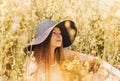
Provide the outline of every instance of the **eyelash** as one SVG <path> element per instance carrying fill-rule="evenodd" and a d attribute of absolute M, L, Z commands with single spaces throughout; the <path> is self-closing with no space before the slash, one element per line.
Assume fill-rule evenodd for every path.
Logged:
<path fill-rule="evenodd" d="M 53 32 L 53 34 L 56 34 L 56 32 Z M 61 35 L 62 35 L 62 33 L 58 33 Z"/>

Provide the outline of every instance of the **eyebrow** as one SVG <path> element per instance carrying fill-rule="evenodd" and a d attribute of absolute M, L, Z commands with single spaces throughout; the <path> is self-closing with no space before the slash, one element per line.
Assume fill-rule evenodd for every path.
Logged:
<path fill-rule="evenodd" d="M 53 29 L 53 31 L 58 31 L 54 29 Z M 60 29 L 59 32 L 61 33 Z"/>

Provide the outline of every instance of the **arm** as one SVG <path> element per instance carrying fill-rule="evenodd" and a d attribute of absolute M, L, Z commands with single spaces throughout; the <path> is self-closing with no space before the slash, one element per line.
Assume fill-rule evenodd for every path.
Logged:
<path fill-rule="evenodd" d="M 94 56 L 89 55 L 85 54 L 80 54 L 82 53 L 75 52 L 71 50 L 66 50 L 68 49 L 64 50 L 67 51 L 64 53 L 68 55 L 65 55 L 67 59 L 72 59 L 70 58 L 74 59 L 73 58 L 76 54 L 77 56 L 80 60 L 84 62 L 88 62 L 90 65 L 90 70 L 92 70 L 94 72 L 98 71 L 93 69 L 97 68 L 96 67 L 96 65 L 98 70 L 100 68 L 105 70 L 110 74 L 111 74 L 116 77 L 120 79 L 120 71 L 105 61 L 101 59 Z"/>
<path fill-rule="evenodd" d="M 84 62 L 87 61 L 90 63 L 94 61 L 97 61 L 101 59 L 98 58 L 90 55 L 84 54 L 70 50 L 66 49 L 64 49 L 65 59 L 69 59 L 68 60 L 70 59 L 71 60 L 76 56 L 82 61 Z"/>
<path fill-rule="evenodd" d="M 23 68 L 24 72 L 23 77 L 23 81 L 28 81 L 28 76 L 29 72 L 28 74 L 29 70 L 28 67 L 30 62 L 28 57 L 27 57 L 24 63 Z"/>
<path fill-rule="evenodd" d="M 64 50 L 65 58 L 65 59 L 69 60 L 73 60 L 76 55 L 80 60 L 81 61 L 84 63 L 88 62 L 89 64 L 89 71 L 91 71 L 96 72 L 98 69 L 100 65 L 100 59 L 96 57 L 89 55 L 76 52 L 71 50 L 66 49 Z"/>
<path fill-rule="evenodd" d="M 105 61 L 102 60 L 101 63 L 100 68 L 104 69 L 105 70 L 110 74 L 111 74 L 116 77 L 120 80 L 120 71 Z"/>
<path fill-rule="evenodd" d="M 32 79 L 32 75 L 35 69 L 35 66 L 34 61 L 33 63 L 29 57 L 27 57 L 24 63 L 23 68 L 24 72 L 23 77 L 23 81 L 32 81 L 34 80 L 30 80 Z"/>
<path fill-rule="evenodd" d="M 95 71 L 94 71 L 95 67 L 94 66 L 98 66 L 98 69 L 100 68 L 105 70 L 110 74 L 116 77 L 116 78 L 120 79 L 120 71 L 105 61 L 99 58 L 92 56 L 84 54 L 78 54 L 78 56 L 81 60 L 86 61 L 88 61 L 89 62 L 91 66 L 90 65 L 90 69 L 94 69 L 92 70 L 95 72 L 98 70 Z M 93 68 L 92 67 L 93 65 Z"/>

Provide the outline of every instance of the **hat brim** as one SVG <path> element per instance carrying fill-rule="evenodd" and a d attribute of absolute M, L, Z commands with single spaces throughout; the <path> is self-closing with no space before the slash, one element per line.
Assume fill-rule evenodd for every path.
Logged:
<path fill-rule="evenodd" d="M 48 29 L 41 35 L 36 38 L 30 43 L 27 45 L 28 46 L 24 48 L 28 51 L 32 51 L 35 49 L 33 49 L 35 45 L 41 44 L 41 43 L 45 41 L 45 39 L 49 36 L 50 32 L 54 29 L 52 28 L 59 27 L 60 29 L 62 34 L 63 40 L 63 47 L 67 47 L 71 45 L 75 38 L 77 30 L 75 25 L 73 21 L 69 20 L 65 20 L 65 21 L 60 22 L 56 24 Z M 71 41 L 70 36 L 70 35 L 66 26 L 65 27 L 65 22 L 68 21 L 70 22 L 71 28 L 75 30 L 75 34 L 73 39 Z"/>

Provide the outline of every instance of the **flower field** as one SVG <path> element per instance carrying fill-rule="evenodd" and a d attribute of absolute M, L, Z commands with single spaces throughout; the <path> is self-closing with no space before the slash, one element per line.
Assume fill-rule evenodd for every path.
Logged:
<path fill-rule="evenodd" d="M 104 60 L 110 64 L 114 67 L 120 70 L 120 4 L 119 6 L 120 2 L 119 0 L 0 0 L 0 81 L 22 81 L 23 77 L 23 69 L 22 69 L 24 61 L 26 56 L 24 52 L 23 53 L 23 49 L 27 44 L 27 43 L 33 40 L 34 34 L 34 29 L 37 23 L 45 19 L 51 19 L 57 22 L 67 19 L 69 19 L 73 20 L 76 24 L 78 30 L 76 39 L 72 45 L 72 46 L 68 47 L 68 49 L 74 50 L 74 51 L 90 55 L 95 56 Z M 83 64 L 76 59 L 70 63 L 66 62 L 65 61 L 64 69 L 68 70 L 68 74 L 74 73 L 72 77 L 71 75 L 71 81 L 75 81 L 76 74 L 80 75 L 79 79 L 81 81 L 90 81 L 91 75 L 93 75 L 93 73 L 89 72 L 88 74 L 87 70 L 88 68 L 87 64 L 84 66 L 81 65 Z M 104 80 L 107 81 L 111 81 L 109 80 Z"/>

